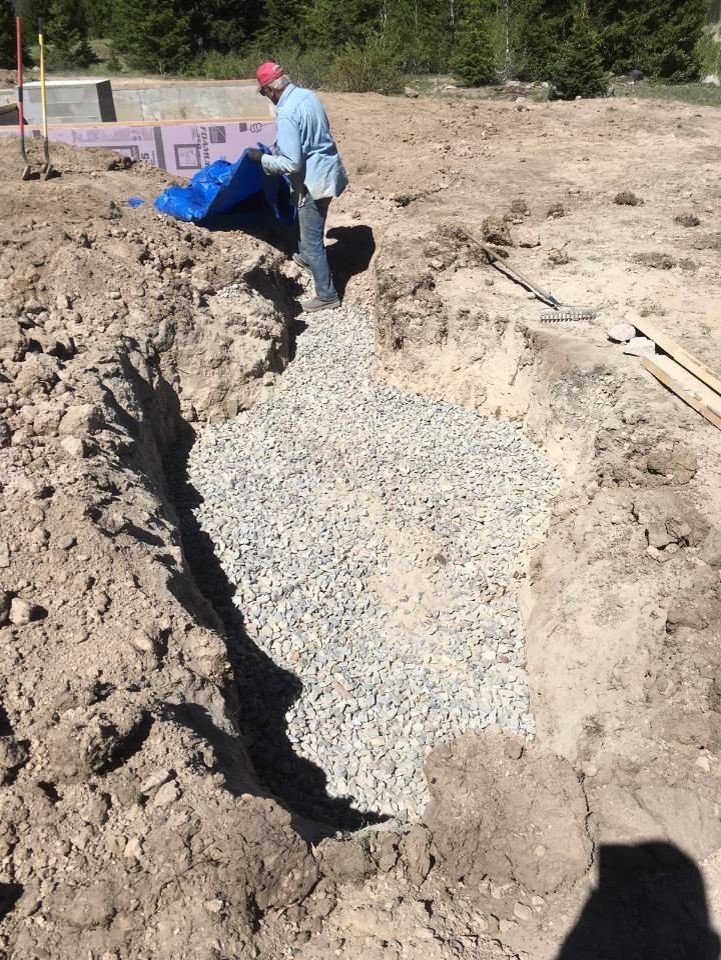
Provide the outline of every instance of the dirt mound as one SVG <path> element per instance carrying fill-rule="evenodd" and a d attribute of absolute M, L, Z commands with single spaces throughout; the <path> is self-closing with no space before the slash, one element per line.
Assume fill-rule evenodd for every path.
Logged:
<path fill-rule="evenodd" d="M 215 937 L 237 956 L 255 955 L 248 946 L 258 914 L 301 898 L 314 885 L 318 868 L 287 814 L 265 796 L 245 755 L 234 717 L 235 689 L 219 625 L 188 573 L 164 479 L 163 456 L 184 440 L 188 422 L 234 412 L 261 391 L 265 372 L 281 370 L 288 357 L 290 313 L 276 255 L 248 240 L 241 246 L 156 216 L 149 206 L 130 211 L 123 199 L 138 190 L 153 192 L 160 175 L 136 170 L 116 172 L 106 156 L 78 153 L 79 161 L 58 180 L 10 184 L 4 192 L 0 250 L 0 483 L 3 492 L 0 544 L 0 634 L 7 654 L 0 668 L 3 880 L 17 902 L 5 921 L 2 945 L 10 956 L 130 956 L 141 939 L 153 955 L 212 956 Z M 97 171 L 78 188 L 83 168 Z"/>

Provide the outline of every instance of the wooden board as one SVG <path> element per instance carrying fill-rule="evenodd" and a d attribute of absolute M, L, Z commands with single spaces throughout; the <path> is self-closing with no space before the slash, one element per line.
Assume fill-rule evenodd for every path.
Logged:
<path fill-rule="evenodd" d="M 714 391 L 669 356 L 642 357 L 641 363 L 650 373 L 719 429 L 721 429 L 721 396 Z"/>
<path fill-rule="evenodd" d="M 721 377 L 700 361 L 685 350 L 671 337 L 659 330 L 650 322 L 642 318 L 638 318 L 632 321 L 633 326 L 644 335 L 655 342 L 660 349 L 671 357 L 682 367 L 689 371 L 697 378 L 717 393 L 721 393 Z"/>

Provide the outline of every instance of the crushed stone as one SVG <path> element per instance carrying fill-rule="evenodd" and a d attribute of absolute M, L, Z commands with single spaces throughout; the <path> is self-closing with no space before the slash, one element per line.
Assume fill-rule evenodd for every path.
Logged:
<path fill-rule="evenodd" d="M 298 676 L 303 688 L 287 712 L 287 735 L 296 752 L 324 770 L 330 797 L 352 797 L 358 808 L 403 820 L 418 817 L 429 798 L 422 771 L 424 758 L 436 744 L 492 725 L 533 736 L 516 586 L 523 573 L 523 551 L 545 528 L 557 478 L 538 450 L 512 425 L 450 404 L 403 393 L 374 378 L 373 333 L 368 319 L 347 306 L 312 320 L 298 341 L 298 354 L 271 396 L 222 425 L 205 428 L 190 454 L 187 477 L 198 494 L 192 520 L 213 542 L 223 573 L 237 588 L 234 600 L 253 644 L 282 669 Z M 258 695 L 240 676 L 241 698 Z M 245 732 L 262 741 L 264 729 Z"/>

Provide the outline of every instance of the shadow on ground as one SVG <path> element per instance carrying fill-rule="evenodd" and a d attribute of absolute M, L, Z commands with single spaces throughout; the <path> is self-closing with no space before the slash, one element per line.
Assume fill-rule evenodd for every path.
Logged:
<path fill-rule="evenodd" d="M 288 737 L 286 714 L 302 692 L 302 683 L 296 675 L 278 666 L 249 637 L 242 614 L 234 604 L 236 588 L 227 578 L 215 554 L 213 542 L 199 526 L 192 511 L 203 499 L 188 480 L 187 458 L 194 439 L 189 430 L 167 471 L 182 533 L 184 551 L 196 582 L 220 619 L 224 628 L 238 696 L 238 719 L 251 761 L 262 785 L 294 815 L 296 828 L 309 839 L 316 840 L 340 830 L 353 830 L 386 819 L 377 815 L 360 812 L 354 808 L 352 798 L 335 798 L 328 795 L 326 775 L 319 767 L 296 753 Z M 239 762 L 237 745 L 228 745 L 228 736 L 213 728 L 209 719 L 175 707 L 178 720 L 213 742 L 225 763 Z M 248 789 L 247 780 L 234 782 L 232 775 L 228 777 L 228 787 L 240 793 Z M 202 618 L 203 611 L 193 611 Z"/>
<path fill-rule="evenodd" d="M 636 845 L 602 845 L 597 854 L 598 885 L 589 898 L 574 928 L 563 944 L 556 960 L 719 960 L 721 940 L 711 927 L 702 876 L 695 863 L 678 848 L 668 843 L 655 842 Z"/>
<path fill-rule="evenodd" d="M 264 198 L 258 195 L 228 213 L 210 219 L 203 224 L 211 231 L 241 231 L 267 243 L 290 258 L 298 247 L 298 224 L 286 227 L 277 221 Z M 351 278 L 365 272 L 368 268 L 376 248 L 373 232 L 370 226 L 363 224 L 350 226 L 338 226 L 329 228 L 326 235 L 332 243 L 327 244 L 328 257 L 337 290 L 342 297 Z"/>

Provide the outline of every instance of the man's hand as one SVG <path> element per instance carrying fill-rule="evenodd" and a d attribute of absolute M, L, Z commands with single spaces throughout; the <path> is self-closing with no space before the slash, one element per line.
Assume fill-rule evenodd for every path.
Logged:
<path fill-rule="evenodd" d="M 260 165 L 262 164 L 263 151 L 257 148 L 248 148 L 246 151 L 246 155 L 251 161 Z"/>

